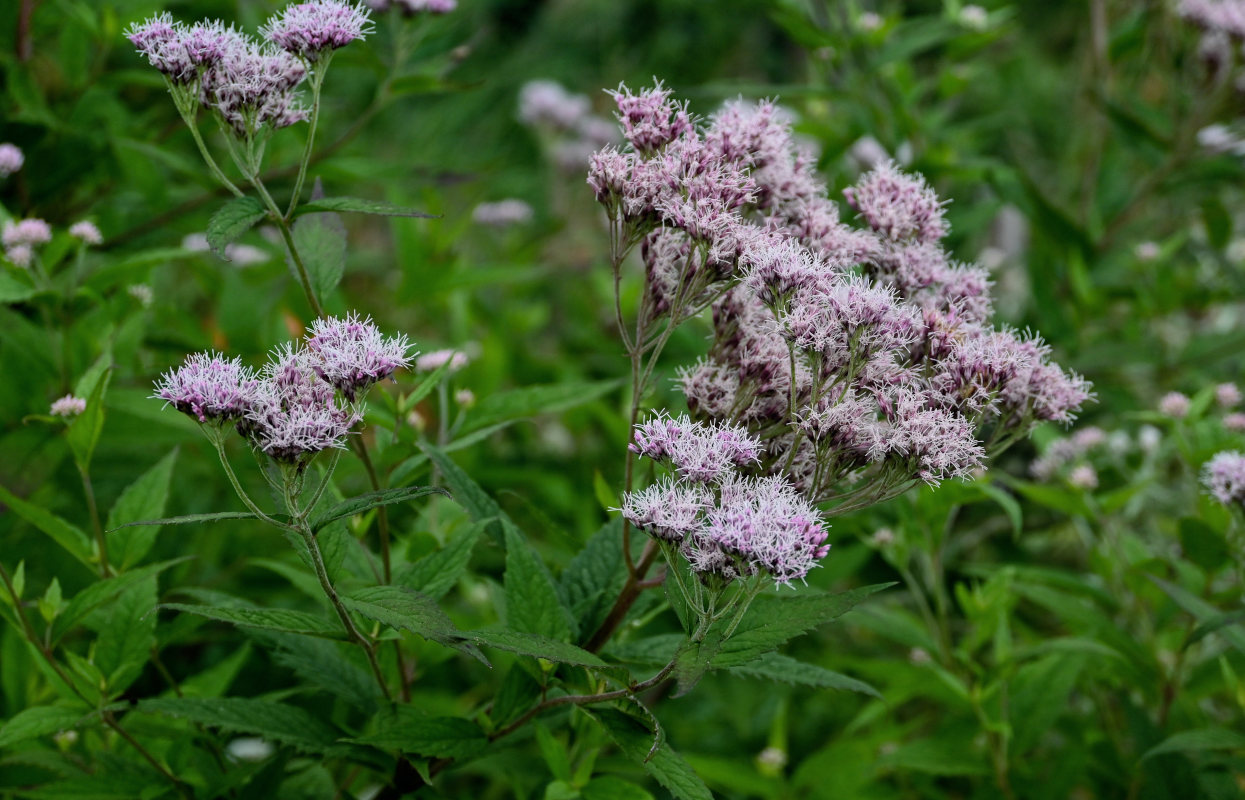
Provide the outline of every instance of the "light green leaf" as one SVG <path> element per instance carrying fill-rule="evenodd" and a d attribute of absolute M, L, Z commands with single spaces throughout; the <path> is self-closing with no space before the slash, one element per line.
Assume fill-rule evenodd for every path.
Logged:
<path fill-rule="evenodd" d="M 212 251 L 225 260 L 229 260 L 226 254 L 226 247 L 235 241 L 244 233 L 267 216 L 268 212 L 261 202 L 251 197 L 238 197 L 229 201 L 216 211 L 210 219 L 206 233 L 207 241 Z"/>
<path fill-rule="evenodd" d="M 481 524 L 475 524 L 456 537 L 445 547 L 424 557 L 400 571 L 394 578 L 394 583 L 413 589 L 433 598 L 440 598 L 454 586 L 465 571 L 483 528 Z"/>
<path fill-rule="evenodd" d="M 112 372 L 111 367 L 102 371 L 89 392 L 78 395 L 87 397 L 86 408 L 69 426 L 65 435 L 79 469 L 84 471 L 88 469 L 104 423 L 104 399 Z"/>
<path fill-rule="evenodd" d="M 0 269 L 0 303 L 14 303 L 23 302 L 41 293 L 41 291 L 25 280 L 20 280 L 8 271 Z"/>
<path fill-rule="evenodd" d="M 662 738 L 654 751 L 654 734 L 652 730 L 635 718 L 614 709 L 598 708 L 584 711 L 602 726 L 628 759 L 638 764 L 673 795 L 678 800 L 712 800 L 713 796 L 703 781 L 686 762 Z"/>
<path fill-rule="evenodd" d="M 431 717 L 423 715 L 411 706 L 403 705 L 378 715 L 370 726 L 373 732 L 353 740 L 357 743 L 416 754 L 427 757 L 464 759 L 472 757 L 482 751 L 488 742 L 484 733 L 474 722 L 456 717 Z"/>
<path fill-rule="evenodd" d="M 593 779 L 582 787 L 581 796 L 583 800 L 653 800 L 653 796 L 643 788 L 625 780 L 614 776 L 600 776 Z"/>
<path fill-rule="evenodd" d="M 420 446 L 437 467 L 451 490 L 454 501 L 464 508 L 474 522 L 487 522 L 486 528 L 498 545 L 505 546 L 504 528 L 518 529 L 496 502 L 456 464 L 440 450 L 427 443 Z"/>
<path fill-rule="evenodd" d="M 141 700 L 136 708 L 141 712 L 164 715 L 235 733 L 252 734 L 306 753 L 323 753 L 333 749 L 340 735 L 334 727 L 300 708 L 276 702 L 250 698 L 194 698 L 186 697 Z"/>
<path fill-rule="evenodd" d="M 326 197 L 312 200 L 298 207 L 295 212 L 296 216 L 318 212 L 352 212 L 383 216 L 423 218 L 439 218 L 439 215 L 430 214 L 385 201 L 342 196 L 344 197 Z"/>
<path fill-rule="evenodd" d="M 558 640 L 565 640 L 571 637 L 573 623 L 568 612 L 562 605 L 548 569 L 515 528 L 509 527 L 505 529 L 506 559 L 504 587 L 506 610 L 505 620 L 508 627 L 516 631 L 534 634 Z"/>
<path fill-rule="evenodd" d="M 316 213 L 301 217 L 293 226 L 292 233 L 295 246 L 305 266 L 317 297 L 325 298 L 336 288 L 344 272 L 346 258 L 347 240 L 344 225 L 335 213 Z M 291 260 L 290 269 L 297 279 L 297 269 Z"/>
<path fill-rule="evenodd" d="M 1245 735 L 1235 731 L 1221 728 L 1203 728 L 1176 733 L 1151 749 L 1144 754 L 1143 760 L 1161 754 L 1177 752 L 1196 752 L 1212 750 L 1245 750 Z"/>
<path fill-rule="evenodd" d="M 108 619 L 100 631 L 96 642 L 95 663 L 107 679 L 109 692 L 113 697 L 124 691 L 139 676 L 150 657 L 155 640 L 156 615 L 151 613 L 157 603 L 157 577 L 152 575 L 120 594 L 110 608 Z"/>
<path fill-rule="evenodd" d="M 53 624 L 50 637 L 51 645 L 55 646 L 64 635 L 93 610 L 149 577 L 154 576 L 180 563 L 189 560 L 189 556 L 152 564 L 91 584 L 77 594 L 65 605 L 64 609 Z"/>
<path fill-rule="evenodd" d="M 159 517 L 164 512 L 169 492 L 169 486 L 178 451 L 174 449 L 126 488 L 110 510 L 107 519 L 107 529 L 114 531 L 126 524 Z M 123 570 L 139 562 L 150 551 L 159 530 L 159 526 L 149 526 L 141 529 L 132 529 L 110 536 L 108 543 L 110 561 L 116 567 Z"/>
<path fill-rule="evenodd" d="M 453 359 L 447 359 L 446 361 L 430 373 L 424 376 L 411 392 L 402 397 L 399 409 L 403 414 L 407 413 L 436 388 L 439 383 L 450 371 L 453 364 Z"/>
<path fill-rule="evenodd" d="M 186 515 L 166 518 L 144 520 L 127 522 L 107 531 L 109 533 L 126 528 L 136 526 L 154 526 L 188 524 L 239 519 L 259 519 L 256 515 L 250 512 L 216 512 L 209 513 Z M 283 518 L 281 514 L 273 517 L 279 520 Z"/>
<path fill-rule="evenodd" d="M 36 706 L 20 711 L 0 727 L 0 749 L 20 742 L 74 728 L 87 717 L 93 716 L 93 712 L 65 708 L 57 706 Z"/>
<path fill-rule="evenodd" d="M 787 656 L 776 653 L 768 653 L 755 660 L 730 669 L 731 673 L 752 677 L 822 688 L 851 691 L 869 695 L 882 700 L 881 695 L 875 688 L 864 682 L 819 666 L 798 661 Z"/>
<path fill-rule="evenodd" d="M 214 620 L 229 623 L 237 626 L 342 640 L 346 635 L 340 625 L 332 624 L 318 616 L 295 610 L 240 607 L 226 607 L 169 603 L 161 604 L 159 608 L 195 614 Z"/>
<path fill-rule="evenodd" d="M 92 545 L 90 539 L 81 529 L 49 511 L 19 498 L 0 485 L 0 500 L 13 512 L 33 525 L 52 539 L 90 569 L 94 572 L 96 565 L 92 552 Z"/>
<path fill-rule="evenodd" d="M 450 495 L 445 490 L 435 487 L 404 487 L 381 490 L 354 497 L 339 503 L 318 516 L 312 524 L 313 531 L 317 531 L 333 521 L 358 514 L 376 507 L 395 504 L 433 494 Z"/>

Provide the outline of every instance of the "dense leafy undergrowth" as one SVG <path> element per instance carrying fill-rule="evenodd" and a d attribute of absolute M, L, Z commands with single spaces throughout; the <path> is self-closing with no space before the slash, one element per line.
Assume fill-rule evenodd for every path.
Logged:
<path fill-rule="evenodd" d="M 1245 410 L 1237 387 L 1243 358 L 1241 4 L 1232 0 L 964 4 L 960 2 L 383 0 L 301 2 L 16 1 L 1 12 L 0 224 L 0 797 L 27 798 L 891 798 L 1235 798 L 1245 791 Z"/>

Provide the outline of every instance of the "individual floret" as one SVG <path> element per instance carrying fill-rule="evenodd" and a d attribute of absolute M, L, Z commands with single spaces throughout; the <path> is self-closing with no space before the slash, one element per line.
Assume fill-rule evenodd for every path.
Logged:
<path fill-rule="evenodd" d="M 2 143 L 0 146 L 0 178 L 5 178 L 19 171 L 22 167 L 24 163 L 24 155 L 20 148 L 10 143 Z"/>
<path fill-rule="evenodd" d="M 49 412 L 53 416 L 69 418 L 75 417 L 83 413 L 86 409 L 86 400 L 75 396 L 71 393 L 64 396 L 53 402 L 50 407 Z"/>

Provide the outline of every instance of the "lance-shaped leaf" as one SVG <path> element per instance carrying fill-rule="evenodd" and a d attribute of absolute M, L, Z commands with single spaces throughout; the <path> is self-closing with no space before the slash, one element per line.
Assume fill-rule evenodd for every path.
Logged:
<path fill-rule="evenodd" d="M 386 585 L 366 588 L 351 593 L 342 597 L 343 604 L 350 610 L 370 619 L 378 621 L 395 629 L 413 632 L 431 641 L 459 650 L 488 663 L 473 644 L 463 641 L 463 634 L 431 597 L 399 586 Z"/>
<path fill-rule="evenodd" d="M 256 515 L 250 512 L 217 512 L 213 513 L 196 514 L 128 522 L 110 529 L 108 533 L 135 526 L 152 526 L 175 525 L 242 519 L 259 519 Z M 273 515 L 275 519 L 283 520 L 285 515 Z"/>
<path fill-rule="evenodd" d="M 214 213 L 207 228 L 206 237 L 209 247 L 221 258 L 227 260 L 226 248 L 266 216 L 268 212 L 260 201 L 250 197 L 239 197 L 229 201 Z"/>
<path fill-rule="evenodd" d="M 270 609 L 243 607 L 231 607 L 170 603 L 158 606 L 158 608 L 190 613 L 242 627 L 336 639 L 343 639 L 346 635 L 341 626 L 309 613 L 288 609 Z"/>
<path fill-rule="evenodd" d="M 74 728 L 86 718 L 93 717 L 95 713 L 84 709 L 73 709 L 56 706 L 35 706 L 19 712 L 0 727 L 0 748 L 4 748 L 20 742 Z"/>
<path fill-rule="evenodd" d="M 140 567 L 110 578 L 92 583 L 73 597 L 65 606 L 52 624 L 50 639 L 51 645 L 55 646 L 61 638 L 88 614 L 100 606 L 147 579 L 189 559 L 189 556 Z"/>
<path fill-rule="evenodd" d="M 653 730 L 639 720 L 615 709 L 606 708 L 582 709 L 600 724 L 628 759 L 638 764 L 678 800 L 712 800 L 713 795 L 688 763 L 664 741 L 659 732 L 655 735 Z"/>
<path fill-rule="evenodd" d="M 496 630 L 492 631 L 470 631 L 464 635 L 478 644 L 522 655 L 540 658 L 550 661 L 591 668 L 606 668 L 611 666 L 594 654 L 577 646 L 538 635 L 508 630 Z"/>
<path fill-rule="evenodd" d="M 881 695 L 875 688 L 864 682 L 813 664 L 808 664 L 778 653 L 768 653 L 746 664 L 731 668 L 732 673 L 749 677 L 753 677 L 794 684 L 862 693 L 881 699 Z"/>
<path fill-rule="evenodd" d="M 138 705 L 138 711 L 178 718 L 229 732 L 251 734 L 308 753 L 324 753 L 333 749 L 341 733 L 328 723 L 300 708 L 286 704 L 251 698 L 198 698 L 184 697 L 143 700 Z"/>
<path fill-rule="evenodd" d="M 125 489 L 109 511 L 106 527 L 114 531 L 124 524 L 158 516 L 164 513 L 172 474 L 178 451 L 174 449 Z M 109 541 L 110 559 L 117 568 L 123 570 L 139 562 L 151 549 L 159 530 L 159 526 L 150 526 L 139 530 L 130 530 L 111 537 Z"/>
<path fill-rule="evenodd" d="M 18 497 L 0 485 L 0 500 L 14 513 L 39 529 L 90 569 L 95 570 L 90 539 L 81 529 L 38 505 L 26 501 Z"/>
<path fill-rule="evenodd" d="M 296 216 L 318 212 L 352 212 L 383 216 L 421 218 L 439 218 L 439 215 L 430 214 L 415 209 L 381 200 L 373 200 L 344 196 L 316 198 L 298 207 L 295 212 Z"/>
<path fill-rule="evenodd" d="M 377 715 L 370 727 L 373 731 L 352 741 L 358 743 L 436 758 L 468 758 L 480 752 L 488 742 L 480 727 L 469 720 L 455 717 L 433 717 L 424 715 L 409 705 L 402 705 Z"/>
<path fill-rule="evenodd" d="M 450 495 L 446 490 L 435 487 L 402 487 L 381 490 L 350 498 L 335 505 L 316 518 L 312 525 L 313 531 L 317 531 L 333 521 L 358 514 L 379 506 L 392 505 L 432 494 Z"/>

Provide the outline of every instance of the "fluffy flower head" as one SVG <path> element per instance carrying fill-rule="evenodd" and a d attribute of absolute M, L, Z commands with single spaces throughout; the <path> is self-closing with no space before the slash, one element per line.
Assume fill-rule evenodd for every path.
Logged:
<path fill-rule="evenodd" d="M 1237 451 L 1224 451 L 1215 455 L 1205 466 L 1202 473 L 1202 482 L 1207 491 L 1221 503 L 1228 506 L 1245 506 L 1245 455 Z"/>
<path fill-rule="evenodd" d="M 22 167 L 24 163 L 24 154 L 17 146 L 10 143 L 2 143 L 0 146 L 0 178 L 5 178 L 19 171 Z"/>
<path fill-rule="evenodd" d="M 905 175 L 892 161 L 878 166 L 860 178 L 856 185 L 843 191 L 847 201 L 865 220 L 873 230 L 892 240 L 914 239 L 926 242 L 935 242 L 947 234 L 948 226 L 944 218 L 944 204 L 922 177 Z"/>
<path fill-rule="evenodd" d="M 57 416 L 69 418 L 77 416 L 84 412 L 86 408 L 86 400 L 72 394 L 68 394 L 51 403 L 49 413 L 53 416 Z"/>
<path fill-rule="evenodd" d="M 287 52 L 312 62 L 317 61 L 324 52 L 340 48 L 373 32 L 369 10 L 361 3 L 350 3 L 339 0 L 312 0 L 288 6 L 268 21 L 261 31 L 264 38 Z"/>
<path fill-rule="evenodd" d="M 178 410 L 198 419 L 200 423 L 229 421 L 241 418 L 250 409 L 256 395 L 257 381 L 253 372 L 242 365 L 240 359 L 228 360 L 218 353 L 203 352 L 190 355 L 181 367 L 166 372 L 156 384 L 155 398 L 164 400 Z"/>
<path fill-rule="evenodd" d="M 407 354 L 411 347 L 405 336 L 385 337 L 369 318 L 361 318 L 353 312 L 345 318 L 322 318 L 315 321 L 307 331 L 307 350 L 314 357 L 307 360 L 313 371 L 325 381 L 341 391 L 346 398 L 352 402 L 374 384 L 389 377 L 397 370 L 410 366 L 411 356 Z"/>

